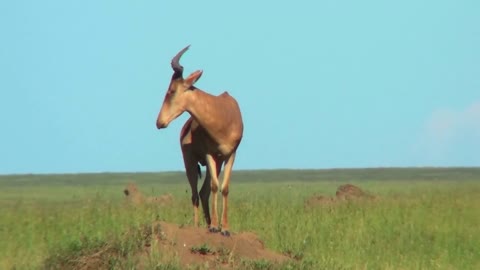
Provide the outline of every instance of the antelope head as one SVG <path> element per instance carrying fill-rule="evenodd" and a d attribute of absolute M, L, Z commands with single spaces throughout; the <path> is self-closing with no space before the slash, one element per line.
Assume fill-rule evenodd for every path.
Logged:
<path fill-rule="evenodd" d="M 188 50 L 189 46 L 187 46 L 176 54 L 171 61 L 171 65 L 174 72 L 160 111 L 156 123 L 157 129 L 165 128 L 175 119 L 181 115 L 186 109 L 191 92 L 194 89 L 193 84 L 202 76 L 202 70 L 197 70 L 184 79 L 183 76 L 183 66 L 180 65 L 179 61 L 182 55 Z"/>

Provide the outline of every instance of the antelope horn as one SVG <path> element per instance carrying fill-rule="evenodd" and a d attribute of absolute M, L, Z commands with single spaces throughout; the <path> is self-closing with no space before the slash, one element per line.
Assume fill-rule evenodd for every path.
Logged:
<path fill-rule="evenodd" d="M 179 61 L 182 55 L 189 49 L 190 45 L 188 45 L 176 54 L 174 58 L 172 59 L 171 64 L 172 68 L 176 74 L 181 75 L 183 74 L 183 66 L 180 65 Z"/>

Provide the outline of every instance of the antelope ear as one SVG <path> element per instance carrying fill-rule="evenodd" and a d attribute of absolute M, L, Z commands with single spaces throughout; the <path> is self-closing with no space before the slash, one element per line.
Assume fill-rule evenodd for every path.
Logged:
<path fill-rule="evenodd" d="M 201 76 L 203 72 L 202 70 L 198 70 L 190 74 L 185 80 L 184 78 L 184 83 L 187 88 L 190 88 Z"/>

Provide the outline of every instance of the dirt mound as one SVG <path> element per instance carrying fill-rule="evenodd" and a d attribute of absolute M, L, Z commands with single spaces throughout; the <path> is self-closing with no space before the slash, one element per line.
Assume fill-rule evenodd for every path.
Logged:
<path fill-rule="evenodd" d="M 210 233 L 204 228 L 184 227 L 182 228 L 177 225 L 160 222 L 161 230 L 162 230 L 159 243 L 160 250 L 171 252 L 173 256 L 178 256 L 182 265 L 186 267 L 196 265 L 208 266 L 207 268 L 215 269 L 222 268 L 228 269 L 238 265 L 243 260 L 263 260 L 275 263 L 286 262 L 290 258 L 265 249 L 264 244 L 255 234 L 246 232 L 231 235 L 229 238 L 217 233 Z"/>
<path fill-rule="evenodd" d="M 168 204 L 173 201 L 173 195 L 169 194 L 165 194 L 157 197 L 147 197 L 142 194 L 134 183 L 129 183 L 125 188 L 123 191 L 125 195 L 128 202 L 136 205 L 140 204 L 149 203 L 155 203 L 159 204 L 164 205 Z"/>
<path fill-rule="evenodd" d="M 305 206 L 307 207 L 319 205 L 329 205 L 343 201 L 347 200 L 368 199 L 374 199 L 375 197 L 356 186 L 351 184 L 346 184 L 338 187 L 335 196 L 314 195 L 305 201 Z"/>
<path fill-rule="evenodd" d="M 338 187 L 336 194 L 337 199 L 347 199 L 368 198 L 373 198 L 373 196 L 363 191 L 363 190 L 356 186 L 351 184 L 346 184 Z"/>
<path fill-rule="evenodd" d="M 184 227 L 164 222 L 155 222 L 154 224 L 126 233 L 121 241 L 117 240 L 102 245 L 96 249 L 84 251 L 80 251 L 73 256 L 65 254 L 46 260 L 45 269 L 80 269 L 84 270 L 95 269 L 123 269 L 127 264 L 128 268 L 143 269 L 157 269 L 159 265 L 167 268 L 194 269 L 240 269 L 249 268 L 259 262 L 263 265 L 269 265 L 268 269 L 291 261 L 289 257 L 266 250 L 263 243 L 255 234 L 246 232 L 236 234 L 226 237 L 218 233 L 209 233 L 206 228 Z M 126 252 L 124 249 L 126 241 L 131 249 Z"/>

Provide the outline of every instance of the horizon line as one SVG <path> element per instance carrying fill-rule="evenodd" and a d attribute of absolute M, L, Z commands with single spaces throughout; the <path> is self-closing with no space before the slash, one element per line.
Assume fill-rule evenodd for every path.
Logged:
<path fill-rule="evenodd" d="M 431 165 L 427 166 L 394 166 L 362 167 L 343 167 L 321 168 L 272 168 L 250 169 L 239 169 L 233 171 L 235 172 L 267 171 L 321 171 L 344 170 L 357 170 L 400 169 L 480 169 L 480 166 L 434 166 Z M 97 171 L 75 172 L 53 172 L 31 173 L 0 173 L 0 177 L 7 176 L 22 176 L 45 175 L 75 175 L 102 174 L 147 174 L 170 173 L 184 173 L 184 170 L 166 170 L 162 171 Z"/>

